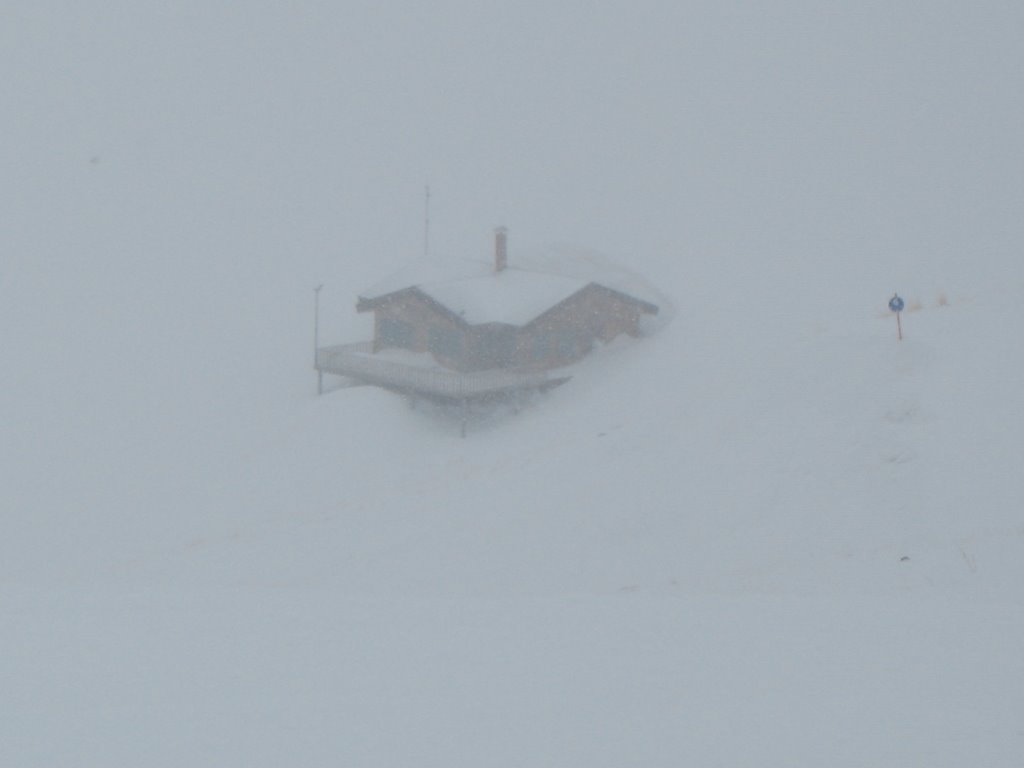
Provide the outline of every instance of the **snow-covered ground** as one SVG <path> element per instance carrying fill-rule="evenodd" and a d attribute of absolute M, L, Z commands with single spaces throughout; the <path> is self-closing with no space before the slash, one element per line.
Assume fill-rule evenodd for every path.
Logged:
<path fill-rule="evenodd" d="M 342 9 L 259 1 L 238 10 L 202 3 L 85 5 L 15 2 L 0 26 L 4 139 L 0 147 L 0 514 L 0 764 L 14 766 L 949 766 L 1024 765 L 1024 348 L 1016 341 L 1024 320 L 1021 10 L 995 3 L 932 3 L 925 12 L 880 4 L 744 3 L 518 4 L 503 10 L 465 2 Z M 672 321 L 641 342 L 614 342 L 580 366 L 572 380 L 512 416 L 476 422 L 465 439 L 444 416 L 369 387 L 317 395 L 312 363 L 313 289 L 321 281 L 322 343 L 368 339 L 368 319 L 354 312 L 355 296 L 423 251 L 423 180 L 432 183 L 431 248 L 464 258 L 488 257 L 494 223 L 510 226 L 510 255 L 560 241 L 598 252 L 651 280 L 675 304 Z M 885 303 L 895 289 L 907 299 L 901 343 Z"/>

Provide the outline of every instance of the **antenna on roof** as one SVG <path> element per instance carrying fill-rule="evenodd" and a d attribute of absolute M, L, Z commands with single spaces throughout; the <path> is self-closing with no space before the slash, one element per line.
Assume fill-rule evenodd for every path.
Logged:
<path fill-rule="evenodd" d="M 500 226 L 495 229 L 495 272 L 502 272 L 507 266 L 508 261 L 507 252 L 507 227 Z"/>
<path fill-rule="evenodd" d="M 429 258 L 430 252 L 429 244 L 430 224 L 430 198 L 431 196 L 429 184 L 425 185 L 425 210 L 424 233 L 424 256 Z"/>

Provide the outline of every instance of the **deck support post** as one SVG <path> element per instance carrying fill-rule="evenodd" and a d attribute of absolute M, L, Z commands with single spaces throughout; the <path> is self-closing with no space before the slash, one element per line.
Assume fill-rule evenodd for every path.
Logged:
<path fill-rule="evenodd" d="M 317 373 L 318 375 L 317 394 L 322 396 L 323 390 L 323 372 L 318 369 Z"/>
<path fill-rule="evenodd" d="M 460 436 L 465 439 L 466 436 L 467 423 L 468 415 L 468 401 L 464 398 L 461 402 L 461 425 Z"/>

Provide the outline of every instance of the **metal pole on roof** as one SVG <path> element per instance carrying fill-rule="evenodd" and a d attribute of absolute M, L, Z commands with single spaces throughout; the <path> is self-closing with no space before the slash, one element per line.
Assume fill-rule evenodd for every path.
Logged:
<path fill-rule="evenodd" d="M 425 212 L 424 235 L 424 256 L 428 258 L 430 254 L 429 244 L 430 224 L 430 198 L 431 196 L 429 184 L 425 188 Z"/>
<path fill-rule="evenodd" d="M 318 341 L 319 333 L 319 292 L 323 288 L 323 284 L 319 284 L 314 290 L 314 365 L 318 374 L 318 394 L 322 394 L 322 371 L 319 367 L 319 361 L 318 357 L 319 345 Z"/>

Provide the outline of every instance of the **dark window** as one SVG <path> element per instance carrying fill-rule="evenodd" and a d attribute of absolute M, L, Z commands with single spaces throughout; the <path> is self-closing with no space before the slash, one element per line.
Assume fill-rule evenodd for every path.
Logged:
<path fill-rule="evenodd" d="M 551 339 L 545 332 L 534 337 L 532 341 L 532 357 L 535 362 L 545 362 L 550 355 L 551 349 Z"/>
<path fill-rule="evenodd" d="M 462 335 L 457 331 L 453 329 L 436 327 L 430 329 L 429 338 L 429 347 L 430 351 L 439 356 L 451 359 L 457 359 L 460 355 L 462 351 Z"/>
<path fill-rule="evenodd" d="M 498 368 L 510 365 L 514 357 L 516 340 L 513 330 L 508 328 L 495 328 L 485 333 L 480 340 L 478 351 L 478 363 L 481 368 Z"/>
<path fill-rule="evenodd" d="M 379 318 L 378 323 L 378 341 L 381 346 L 390 347 L 413 348 L 414 344 L 414 330 L 412 325 L 406 322 L 389 318 Z"/>
<path fill-rule="evenodd" d="M 575 334 L 567 333 L 558 338 L 558 350 L 559 356 L 563 359 L 572 358 L 577 354 L 578 346 L 578 338 Z"/>
<path fill-rule="evenodd" d="M 588 337 L 581 333 L 577 332 L 566 331 L 558 337 L 557 348 L 559 359 L 566 360 L 578 358 L 591 349 L 592 343 Z"/>

